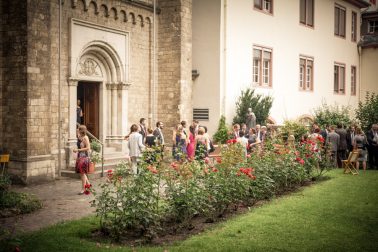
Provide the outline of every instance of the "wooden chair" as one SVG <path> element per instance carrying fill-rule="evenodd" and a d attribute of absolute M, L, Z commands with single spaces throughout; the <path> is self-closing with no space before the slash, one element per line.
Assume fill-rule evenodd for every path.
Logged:
<path fill-rule="evenodd" d="M 347 160 L 342 160 L 342 163 L 344 168 L 344 172 L 345 174 L 350 173 L 354 175 L 358 175 L 359 173 L 357 169 L 356 168 L 356 163 L 359 156 L 359 151 L 357 150 L 352 150 L 354 151 L 350 152 Z"/>
<path fill-rule="evenodd" d="M 6 165 L 9 161 L 9 159 L 10 155 L 8 154 L 4 154 L 0 155 L 0 164 L 2 171 L 2 175 L 4 175 L 4 173 Z"/>

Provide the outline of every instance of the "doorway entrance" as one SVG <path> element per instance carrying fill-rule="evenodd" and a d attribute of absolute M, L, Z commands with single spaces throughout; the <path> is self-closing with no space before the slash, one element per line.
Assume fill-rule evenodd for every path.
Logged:
<path fill-rule="evenodd" d="M 99 89 L 100 83 L 96 82 L 79 81 L 77 88 L 77 98 L 81 103 L 82 112 L 83 110 L 82 124 L 86 125 L 88 131 L 94 135 L 95 137 L 99 139 Z"/>

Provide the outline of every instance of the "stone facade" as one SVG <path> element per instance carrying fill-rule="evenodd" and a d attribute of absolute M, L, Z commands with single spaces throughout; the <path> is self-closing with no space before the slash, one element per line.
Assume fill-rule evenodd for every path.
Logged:
<path fill-rule="evenodd" d="M 116 93 L 128 101 L 126 105 L 116 104 L 117 109 L 126 110 L 119 113 L 128 117 L 116 123 L 123 129 L 118 128 L 117 134 L 121 136 L 127 133 L 131 124 L 138 122 L 141 117 L 149 118 L 148 122 L 152 127 L 158 120 L 165 121 L 167 130 L 166 134 L 171 134 L 171 129 L 180 119 L 191 119 L 191 0 L 167 0 L 157 1 L 160 12 L 154 25 L 152 1 L 110 0 L 64 0 L 59 7 L 59 1 L 37 0 L 16 0 L 14 1 L 1 1 L 0 52 L 0 149 L 11 154 L 11 161 L 9 165 L 9 172 L 16 175 L 25 183 L 53 179 L 69 164 L 66 146 L 72 137 L 72 107 L 77 98 L 72 96 L 75 83 L 73 70 L 72 48 L 75 43 L 72 39 L 72 20 L 77 20 L 100 27 L 129 34 L 127 58 L 127 83 L 116 83 L 128 87 L 127 91 L 120 91 Z M 156 24 L 156 57 L 154 57 L 153 29 Z M 97 37 L 94 41 L 106 41 L 106 38 Z M 153 63 L 156 58 L 155 84 Z M 114 48 L 115 54 L 120 54 L 119 48 Z"/>

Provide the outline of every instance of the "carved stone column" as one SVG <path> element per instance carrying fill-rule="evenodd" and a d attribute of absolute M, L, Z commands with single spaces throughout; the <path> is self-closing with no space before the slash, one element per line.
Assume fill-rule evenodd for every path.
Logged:
<path fill-rule="evenodd" d="M 117 132 L 118 114 L 118 106 L 117 85 L 115 84 L 111 84 L 111 106 L 112 110 L 111 111 L 111 135 L 114 136 L 118 135 Z"/>
<path fill-rule="evenodd" d="M 76 137 L 77 139 L 76 133 L 77 113 L 76 114 L 77 102 L 77 92 L 78 80 L 74 79 L 70 79 L 68 80 L 69 92 L 69 141 L 73 141 L 76 142 Z"/>
<path fill-rule="evenodd" d="M 112 84 L 108 83 L 107 85 L 106 83 L 106 89 L 107 101 L 106 108 L 107 112 L 106 119 L 105 118 L 107 125 L 107 137 L 105 138 L 109 139 L 112 134 L 112 130 L 111 126 L 112 120 L 111 122 L 112 114 L 112 99 L 111 90 Z"/>

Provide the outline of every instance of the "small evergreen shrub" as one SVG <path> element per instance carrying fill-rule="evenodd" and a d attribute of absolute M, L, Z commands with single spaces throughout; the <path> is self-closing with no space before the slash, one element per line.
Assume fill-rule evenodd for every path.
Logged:
<path fill-rule="evenodd" d="M 225 116 L 222 115 L 219 121 L 218 128 L 216 132 L 213 136 L 213 140 L 217 143 L 220 144 L 224 144 L 229 140 L 229 136 L 228 132 L 229 130 L 226 124 L 226 120 Z"/>
<path fill-rule="evenodd" d="M 241 92 L 241 95 L 236 103 L 236 114 L 233 120 L 233 124 L 240 124 L 246 122 L 246 116 L 249 108 L 251 108 L 254 113 L 256 117 L 256 123 L 258 124 L 265 125 L 270 112 L 271 106 L 272 108 L 273 98 L 270 96 L 264 96 L 260 94 L 255 94 L 255 90 L 249 88 Z"/>

